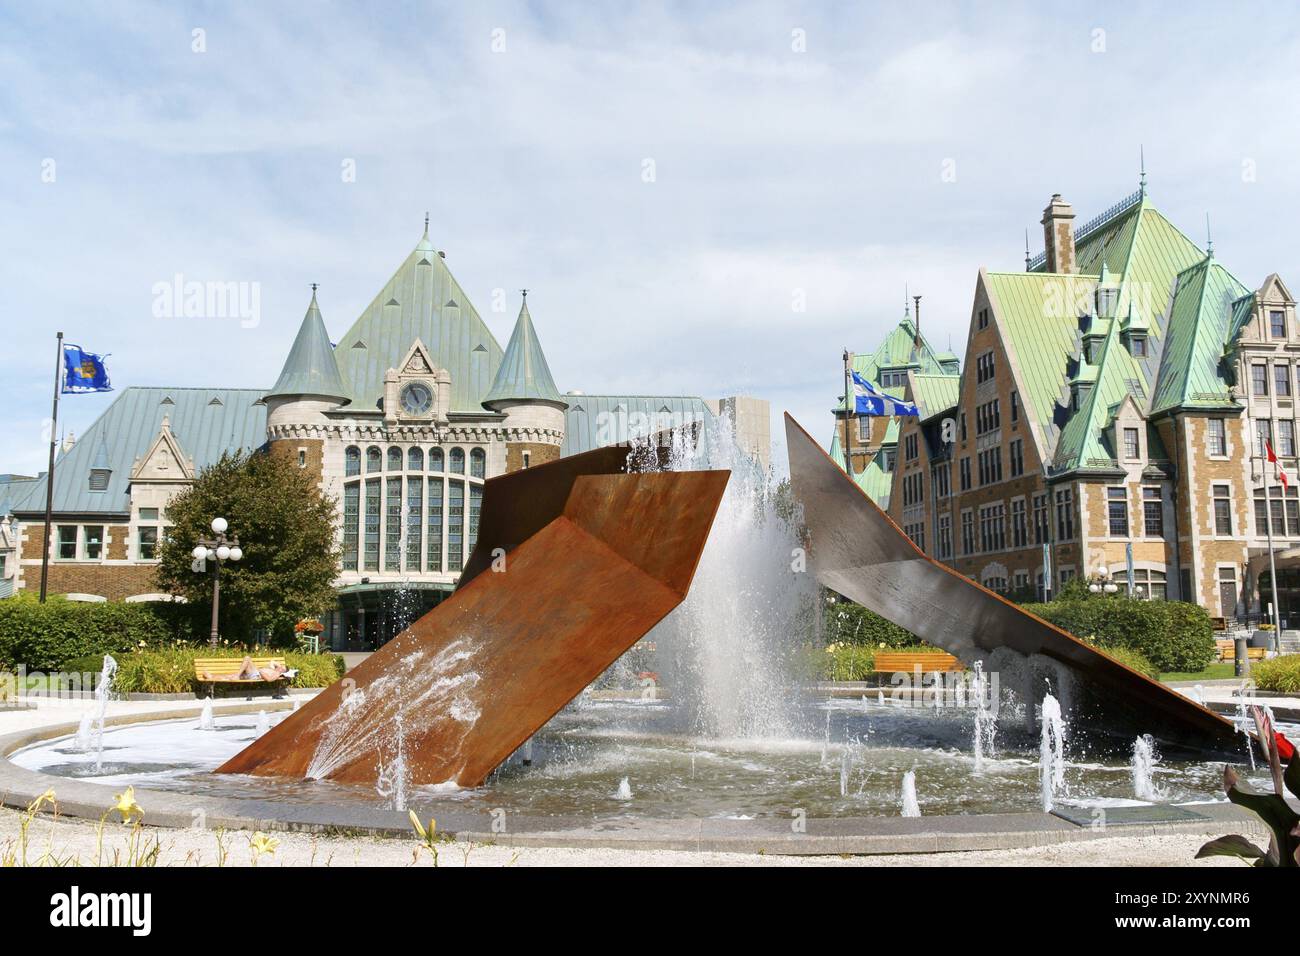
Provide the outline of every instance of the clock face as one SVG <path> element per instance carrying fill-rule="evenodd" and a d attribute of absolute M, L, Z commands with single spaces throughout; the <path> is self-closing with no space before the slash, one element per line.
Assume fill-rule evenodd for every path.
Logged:
<path fill-rule="evenodd" d="M 433 393 L 431 388 L 423 382 L 413 382 L 408 384 L 400 392 L 400 404 L 402 409 L 406 414 L 415 416 L 428 414 L 433 405 Z"/>

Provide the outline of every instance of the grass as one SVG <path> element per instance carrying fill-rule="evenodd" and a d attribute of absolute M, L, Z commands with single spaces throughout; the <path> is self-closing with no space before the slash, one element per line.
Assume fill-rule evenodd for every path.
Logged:
<path fill-rule="evenodd" d="M 1204 670 L 1196 672 L 1166 672 L 1158 674 L 1158 679 L 1165 682 L 1174 681 L 1202 681 L 1207 680 L 1230 679 L 1234 677 L 1234 662 L 1216 662 L 1208 665 Z"/>

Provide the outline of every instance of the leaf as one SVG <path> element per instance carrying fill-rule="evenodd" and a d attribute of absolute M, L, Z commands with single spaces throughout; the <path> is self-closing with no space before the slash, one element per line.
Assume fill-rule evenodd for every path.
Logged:
<path fill-rule="evenodd" d="M 1286 802 L 1284 798 L 1276 794 L 1260 794 L 1231 774 L 1232 782 L 1227 791 L 1228 800 L 1253 811 L 1267 824 L 1272 832 L 1275 847 L 1286 847 L 1285 852 L 1271 853 L 1283 865 L 1289 865 L 1294 839 L 1290 834 L 1300 823 L 1300 817 Z M 1225 783 L 1229 780 L 1230 772 L 1225 771 Z"/>
<path fill-rule="evenodd" d="M 1300 798 L 1300 747 L 1297 750 L 1288 763 L 1284 776 L 1284 782 L 1287 788 L 1296 798 Z"/>
<path fill-rule="evenodd" d="M 1214 856 L 1227 856 L 1253 860 L 1267 859 L 1267 854 L 1244 837 L 1236 834 L 1218 838 L 1205 843 L 1196 853 L 1195 858 L 1199 859 Z"/>

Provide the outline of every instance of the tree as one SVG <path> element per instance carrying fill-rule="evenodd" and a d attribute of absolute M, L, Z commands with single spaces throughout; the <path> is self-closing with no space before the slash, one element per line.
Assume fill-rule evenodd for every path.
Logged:
<path fill-rule="evenodd" d="M 276 644 L 291 641 L 295 622 L 304 617 L 321 615 L 335 605 L 334 583 L 339 555 L 335 542 L 336 504 L 320 491 L 316 477 L 286 458 L 260 453 L 227 454 L 200 474 L 194 484 L 176 496 L 166 508 L 170 527 L 159 554 L 158 584 L 173 594 L 185 597 L 195 612 L 196 634 L 207 633 L 201 622 L 211 618 L 212 572 L 200 574 L 192 570 L 192 550 L 201 538 L 211 538 L 210 522 L 217 516 L 228 519 L 228 535 L 237 536 L 244 555 L 238 563 L 227 562 L 221 569 L 220 623 L 222 636 L 246 641 L 258 627 L 266 629 Z"/>

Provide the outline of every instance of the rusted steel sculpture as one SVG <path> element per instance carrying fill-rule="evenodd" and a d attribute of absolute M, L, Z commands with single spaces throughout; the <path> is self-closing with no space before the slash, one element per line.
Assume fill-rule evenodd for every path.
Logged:
<path fill-rule="evenodd" d="M 406 783 L 476 785 L 685 598 L 728 479 L 729 471 L 628 473 L 627 447 L 597 450 L 487 481 L 478 540 L 455 593 L 303 707 L 222 766 L 216 772 L 301 777 L 381 785 L 400 771 Z"/>
<path fill-rule="evenodd" d="M 785 419 L 792 488 L 808 531 L 811 566 L 822 584 L 910 631 L 928 643 L 943 648 L 969 664 L 1006 648 L 1022 656 L 1039 655 L 1060 663 L 1080 678 L 1079 714 L 1085 726 L 1094 723 L 1087 718 L 1104 714 L 1095 729 L 1151 734 L 1166 743 L 1201 750 L 1240 751 L 1244 741 L 1232 723 L 1161 684 L 1134 671 L 1065 632 L 925 555 L 787 413 Z"/>

